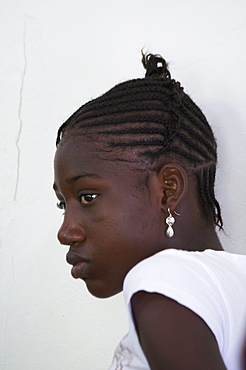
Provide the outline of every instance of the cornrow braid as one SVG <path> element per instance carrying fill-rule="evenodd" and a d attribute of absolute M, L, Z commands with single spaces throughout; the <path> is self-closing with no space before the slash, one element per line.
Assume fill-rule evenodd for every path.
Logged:
<path fill-rule="evenodd" d="M 223 223 L 219 204 L 215 197 L 214 190 L 217 156 L 217 145 L 211 128 L 201 110 L 183 90 L 179 83 L 172 79 L 166 62 L 160 55 L 142 54 L 142 62 L 146 70 L 145 78 L 130 80 L 117 85 L 100 97 L 89 102 L 79 108 L 58 130 L 56 145 L 68 134 L 73 135 L 97 135 L 101 137 L 109 152 L 117 148 L 125 151 L 134 149 L 138 156 L 148 159 L 152 163 L 157 163 L 162 156 L 178 157 L 194 168 L 197 184 L 199 198 L 202 211 L 208 221 L 212 221 L 215 226 L 222 228 Z"/>

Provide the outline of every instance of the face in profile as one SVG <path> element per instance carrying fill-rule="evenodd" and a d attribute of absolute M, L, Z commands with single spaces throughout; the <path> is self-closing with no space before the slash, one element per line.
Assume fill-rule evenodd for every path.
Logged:
<path fill-rule="evenodd" d="M 54 186 L 59 202 L 59 207 L 64 209 L 64 219 L 58 234 L 59 242 L 70 247 L 67 256 L 67 262 L 73 266 L 71 272 L 73 277 L 84 280 L 89 291 L 95 296 L 102 298 L 112 296 L 122 290 L 124 277 L 135 264 L 155 253 L 163 248 L 163 241 L 165 232 L 161 202 L 157 188 L 156 176 L 153 172 L 149 177 L 147 186 L 143 180 L 146 176 L 146 172 L 142 173 L 137 170 L 137 163 L 135 169 L 126 162 L 100 159 L 97 150 L 93 150 L 91 146 L 80 138 L 71 137 L 62 141 L 57 150 L 55 158 L 55 181 Z"/>

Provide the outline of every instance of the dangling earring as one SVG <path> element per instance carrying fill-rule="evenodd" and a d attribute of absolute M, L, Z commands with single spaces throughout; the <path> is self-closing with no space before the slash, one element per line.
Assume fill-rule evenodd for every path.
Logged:
<path fill-rule="evenodd" d="M 167 230 L 166 231 L 166 236 L 170 238 L 174 236 L 174 231 L 172 227 L 172 226 L 175 222 L 175 218 L 172 215 L 170 209 L 170 207 L 168 207 L 168 211 L 169 215 L 166 219 L 166 223 L 168 226 Z M 178 215 L 179 217 L 179 214 L 178 213 L 174 211 L 174 213 Z"/>

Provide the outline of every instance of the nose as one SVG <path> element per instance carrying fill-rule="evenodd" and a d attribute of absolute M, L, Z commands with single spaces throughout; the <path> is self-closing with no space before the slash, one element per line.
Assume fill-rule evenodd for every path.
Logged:
<path fill-rule="evenodd" d="M 60 243 L 64 245 L 70 245 L 74 243 L 75 242 L 83 242 L 85 239 L 85 233 L 83 228 L 79 222 L 78 222 L 74 219 L 69 218 L 65 216 L 64 221 L 59 230 L 57 236 Z"/>

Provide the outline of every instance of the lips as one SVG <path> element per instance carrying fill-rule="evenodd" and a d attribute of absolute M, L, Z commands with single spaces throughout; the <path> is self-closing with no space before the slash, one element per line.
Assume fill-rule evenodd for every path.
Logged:
<path fill-rule="evenodd" d="M 87 262 L 80 262 L 72 267 L 71 272 L 72 276 L 76 279 L 80 278 L 85 280 L 88 267 L 89 266 Z"/>
<path fill-rule="evenodd" d="M 82 278 L 80 279 L 85 279 L 87 275 L 87 271 L 89 266 L 89 261 L 83 258 L 76 254 L 71 252 L 68 252 L 66 256 L 66 259 L 69 264 L 73 265 L 72 269 L 71 270 L 71 274 L 75 279 Z"/>

